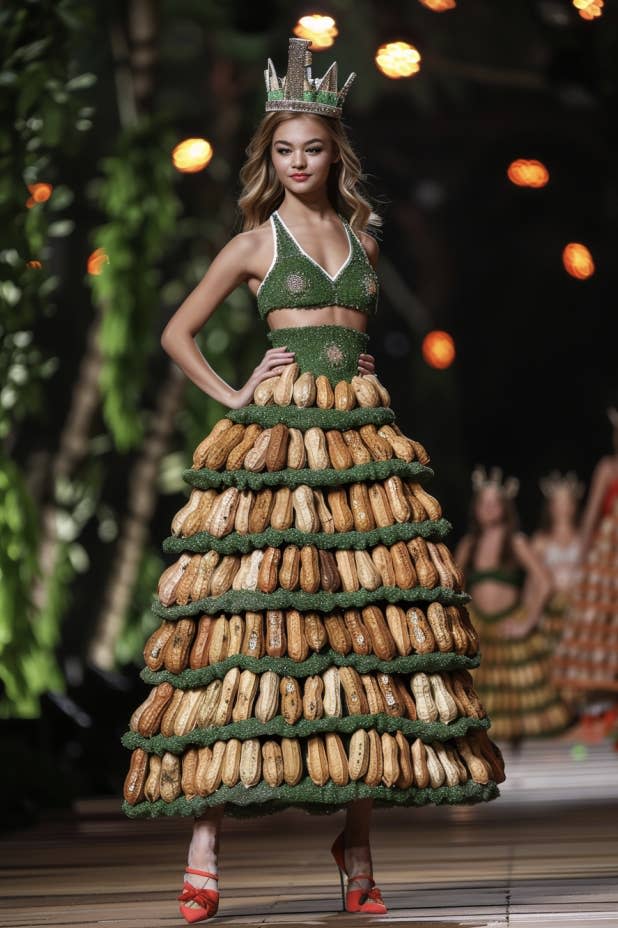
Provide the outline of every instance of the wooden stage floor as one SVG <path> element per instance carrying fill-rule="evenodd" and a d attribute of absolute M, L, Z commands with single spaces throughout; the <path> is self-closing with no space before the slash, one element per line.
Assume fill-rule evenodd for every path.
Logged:
<path fill-rule="evenodd" d="M 375 812 L 374 869 L 390 912 L 381 918 L 340 914 L 339 879 L 327 852 L 342 817 L 316 817 L 294 812 L 248 821 L 226 820 L 222 846 L 220 915 L 211 923 L 223 926 L 277 925 L 356 928 L 389 923 L 401 928 L 545 928 L 618 928 L 618 756 L 606 743 L 587 748 L 587 757 L 575 758 L 570 742 L 526 744 L 517 756 L 507 753 L 509 780 L 502 788 L 502 798 L 485 806 Z M 119 814 L 115 800 L 79 802 L 73 814 L 48 819 L 29 830 L 5 836 L 0 842 L 0 928 L 99 928 L 168 928 L 184 924 L 175 907 L 191 822 L 181 820 L 129 821 Z"/>

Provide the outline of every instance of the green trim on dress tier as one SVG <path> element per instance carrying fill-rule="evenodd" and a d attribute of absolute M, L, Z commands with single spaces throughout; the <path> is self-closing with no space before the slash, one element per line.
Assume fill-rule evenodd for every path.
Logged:
<path fill-rule="evenodd" d="M 188 748 L 208 746 L 216 742 L 237 739 L 244 741 L 265 736 L 276 736 L 290 738 L 300 738 L 322 733 L 333 732 L 350 735 L 358 729 L 375 730 L 380 734 L 401 731 L 405 736 L 419 738 L 424 742 L 444 741 L 463 736 L 470 731 L 489 728 L 489 720 L 462 716 L 449 723 L 412 720 L 397 716 L 376 713 L 341 716 L 326 716 L 313 720 L 302 719 L 291 725 L 280 714 L 263 723 L 254 717 L 220 726 L 210 726 L 204 729 L 197 728 L 184 735 L 165 736 L 160 733 L 149 737 L 128 730 L 122 737 L 122 744 L 129 749 L 141 748 L 148 753 L 162 755 L 166 752 L 181 754 Z"/>
<path fill-rule="evenodd" d="M 373 480 L 383 480 L 390 476 L 398 476 L 402 479 L 412 479 L 421 483 L 434 476 L 434 470 L 415 461 L 407 462 L 393 457 L 387 460 L 372 461 L 342 470 L 335 469 L 285 468 L 278 471 L 251 472 L 243 469 L 224 471 L 218 471 L 206 468 L 190 468 L 183 471 L 182 475 L 185 482 L 199 489 L 234 486 L 240 489 L 249 488 L 255 490 L 268 486 L 274 487 L 285 486 L 291 488 L 301 485 L 320 487 L 343 486 L 349 483 Z M 349 416 L 361 410 L 353 410 L 346 412 L 331 410 L 318 410 L 323 413 L 334 412 L 342 416 Z M 262 410 L 266 409 L 281 410 L 281 407 L 265 407 L 251 406 L 244 409 Z M 298 413 L 309 412 L 305 409 L 297 409 Z M 286 413 L 280 413 L 280 419 L 285 418 Z M 305 428 L 311 427 L 304 422 Z M 230 413 L 226 418 L 233 418 Z"/>
<path fill-rule="evenodd" d="M 226 803 L 225 815 L 239 818 L 260 816 L 275 813 L 293 806 L 311 814 L 331 814 L 346 807 L 348 803 L 359 799 L 372 798 L 376 807 L 393 808 L 428 805 L 472 804 L 490 800 L 499 796 L 499 790 L 494 780 L 482 785 L 471 781 L 454 787 L 396 789 L 383 786 L 371 787 L 360 781 L 353 781 L 344 786 L 337 786 L 331 781 L 319 787 L 308 776 L 294 786 L 284 784 L 273 788 L 263 781 L 248 789 L 241 782 L 232 787 L 221 786 L 210 796 L 188 799 L 182 796 L 169 803 L 161 800 L 151 803 L 145 801 L 133 806 L 124 802 L 122 808 L 126 815 L 133 818 L 146 818 L 163 816 L 201 816 L 209 807 Z"/>
<path fill-rule="evenodd" d="M 163 541 L 163 551 L 177 553 L 187 551 L 198 553 L 214 550 L 222 554 L 246 553 L 266 547 L 279 547 L 286 544 L 301 545 L 311 545 L 324 550 L 350 549 L 364 550 L 379 544 L 391 545 L 399 541 L 405 541 L 419 537 L 432 540 L 439 540 L 446 536 L 452 527 L 446 519 L 431 521 L 397 523 L 363 532 L 357 531 L 328 533 L 324 532 L 304 532 L 296 528 L 281 530 L 269 528 L 262 532 L 242 534 L 232 532 L 222 538 L 218 538 L 206 532 L 199 532 L 189 537 L 171 536 Z"/>
<path fill-rule="evenodd" d="M 395 422 L 395 415 L 392 409 L 384 407 L 368 408 L 362 407 L 349 410 L 325 409 L 314 407 L 283 406 L 273 405 L 262 406 L 258 405 L 249 405 L 240 409 L 231 411 L 226 415 L 232 422 L 244 424 L 258 424 L 267 429 L 279 423 L 305 431 L 311 428 L 334 429 L 342 430 L 352 428 L 357 429 L 364 425 L 371 424 L 377 428 Z M 334 377 L 331 382 L 335 384 L 342 378 Z"/>
<path fill-rule="evenodd" d="M 268 594 L 257 590 L 230 590 L 217 597 L 210 597 L 183 605 L 166 607 L 157 599 L 152 600 L 152 611 L 163 619 L 171 621 L 186 617 L 203 614 L 213 615 L 220 612 L 260 611 L 270 609 L 297 609 L 303 611 L 329 612 L 338 608 L 359 608 L 372 603 L 378 603 L 382 600 L 391 603 L 439 602 L 444 605 L 463 605 L 469 601 L 469 595 L 441 587 L 429 588 L 422 587 L 406 588 L 381 586 L 374 590 L 363 588 L 355 591 L 307 593 L 301 590 L 290 590 L 279 588 Z"/>
<path fill-rule="evenodd" d="M 375 654 L 361 655 L 352 652 L 345 655 L 330 649 L 313 654 L 304 661 L 295 661 L 289 657 L 273 657 L 266 654 L 259 658 L 240 653 L 235 654 L 213 664 L 197 669 L 185 669 L 178 675 L 165 670 L 155 671 L 145 668 L 140 672 L 141 679 L 154 686 L 167 681 L 179 690 L 205 686 L 215 679 L 223 679 L 229 670 L 235 667 L 257 673 L 269 670 L 280 676 L 290 676 L 301 679 L 321 673 L 329 667 L 353 667 L 360 675 L 374 671 L 391 674 L 423 672 L 427 673 L 446 672 L 462 669 L 473 669 L 479 666 L 479 655 L 470 656 L 449 652 L 416 653 L 396 657 L 388 661 L 380 660 Z"/>

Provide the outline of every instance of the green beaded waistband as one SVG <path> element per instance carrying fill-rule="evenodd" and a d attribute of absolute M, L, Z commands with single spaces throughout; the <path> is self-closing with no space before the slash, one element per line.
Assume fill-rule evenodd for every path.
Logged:
<path fill-rule="evenodd" d="M 285 347 L 289 350 L 295 352 L 295 360 L 299 364 L 300 372 L 310 371 L 317 376 L 325 375 L 333 385 L 342 380 L 349 380 L 358 374 L 358 361 L 360 354 L 366 352 L 369 341 L 368 334 L 347 326 L 324 324 L 312 326 L 278 328 L 267 333 L 273 347 Z"/>

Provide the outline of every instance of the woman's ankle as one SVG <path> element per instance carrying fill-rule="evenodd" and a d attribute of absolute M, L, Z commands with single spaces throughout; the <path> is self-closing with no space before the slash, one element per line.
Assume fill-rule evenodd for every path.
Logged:
<path fill-rule="evenodd" d="M 218 874 L 218 855 L 217 850 L 211 842 L 196 841 L 193 839 L 189 847 L 187 861 L 188 867 L 215 874 Z"/>
<path fill-rule="evenodd" d="M 372 866 L 371 851 L 368 843 L 363 845 L 358 845 L 346 846 L 345 851 L 345 861 L 347 873 L 351 879 L 358 873 L 372 875 Z"/>

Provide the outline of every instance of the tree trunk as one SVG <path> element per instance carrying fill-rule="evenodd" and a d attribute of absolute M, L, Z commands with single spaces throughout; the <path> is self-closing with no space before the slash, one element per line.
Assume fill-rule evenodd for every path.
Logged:
<path fill-rule="evenodd" d="M 102 608 L 97 621 L 96 631 L 89 647 L 88 658 L 95 665 L 106 670 L 112 669 L 115 662 L 116 643 L 120 635 L 136 581 L 149 524 L 158 500 L 157 476 L 160 463 L 174 431 L 177 412 L 181 404 L 186 381 L 184 374 L 176 365 L 170 362 L 168 375 L 159 392 L 157 405 L 153 415 L 152 429 L 143 444 L 140 456 L 133 469 L 129 483 L 129 498 L 128 513 L 122 527 L 118 545 Z"/>
<path fill-rule="evenodd" d="M 69 411 L 60 435 L 59 447 L 51 466 L 51 499 L 43 508 L 41 523 L 41 539 L 39 549 L 39 574 L 33 590 L 33 602 L 37 610 L 42 610 L 46 601 L 49 580 L 54 570 L 58 548 L 57 523 L 59 509 L 54 502 L 56 483 L 61 478 L 69 478 L 79 463 L 87 455 L 91 421 L 98 407 L 100 398 L 98 384 L 101 365 L 101 357 L 98 345 L 100 317 L 97 313 L 88 333 L 85 351 L 80 364 L 78 376 L 72 391 Z"/>

